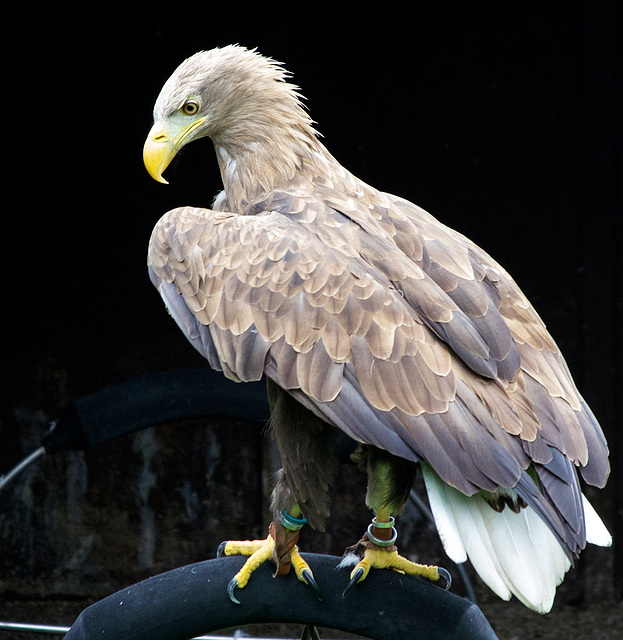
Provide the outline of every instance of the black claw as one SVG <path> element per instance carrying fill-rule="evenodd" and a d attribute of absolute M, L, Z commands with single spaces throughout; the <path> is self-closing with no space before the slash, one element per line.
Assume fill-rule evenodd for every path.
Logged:
<path fill-rule="evenodd" d="M 322 603 L 323 599 L 322 593 L 317 584 L 310 570 L 304 568 L 301 573 L 302 577 L 306 580 L 308 585 L 313 589 L 316 595 Z"/>
<path fill-rule="evenodd" d="M 352 577 L 344 590 L 342 594 L 342 599 L 344 599 L 351 590 L 359 581 L 364 573 L 364 569 L 359 567 L 355 573 L 353 577 Z"/>
<path fill-rule="evenodd" d="M 217 551 L 216 557 L 219 558 L 223 556 L 224 552 L 226 546 L 228 541 L 224 541 L 219 544 Z"/>
<path fill-rule="evenodd" d="M 437 571 L 438 571 L 440 577 L 443 577 L 446 583 L 444 587 L 444 590 L 448 591 L 449 590 L 452 583 L 452 578 L 449 572 L 445 569 L 441 567 L 437 567 Z"/>
<path fill-rule="evenodd" d="M 234 577 L 229 583 L 227 589 L 228 595 L 231 601 L 235 604 L 241 604 L 239 600 L 235 597 L 234 592 L 235 588 L 238 586 L 238 582 L 236 578 Z"/>

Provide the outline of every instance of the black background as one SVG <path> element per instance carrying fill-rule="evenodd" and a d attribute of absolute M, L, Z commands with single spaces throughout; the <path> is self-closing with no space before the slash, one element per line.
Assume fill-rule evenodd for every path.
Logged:
<path fill-rule="evenodd" d="M 606 3 L 462 3 L 415 7 L 413 13 L 389 7 L 362 12 L 338 4 L 331 11 L 311 6 L 304 10 L 276 3 L 220 8 L 160 3 L 111 2 L 90 14 L 49 8 L 14 22 L 19 37 L 5 55 L 5 214 L 2 221 L 7 339 L 15 367 L 27 356 L 72 359 L 78 369 L 109 369 L 123 349 L 166 327 L 160 303 L 145 275 L 146 247 L 153 224 L 169 208 L 183 204 L 208 205 L 221 186 L 210 141 L 201 141 L 187 148 L 168 171 L 169 187 L 154 184 L 141 165 L 142 143 L 151 123 L 151 109 L 162 84 L 181 60 L 200 49 L 237 42 L 285 62 L 307 99 L 308 107 L 329 149 L 350 170 L 376 187 L 407 197 L 481 244 L 512 273 L 547 322 L 581 384 L 593 314 L 608 316 L 615 326 L 614 293 L 620 190 L 620 64 L 615 10 Z M 586 288 L 598 287 L 599 308 L 592 307 Z M 79 375 L 71 383 L 79 393 L 90 376 Z"/>
<path fill-rule="evenodd" d="M 622 268 L 621 181 L 622 92 L 620 3 L 588 2 L 484 2 L 335 5 L 287 3 L 109 2 L 98 5 L 19 7 L 6 15 L 3 83 L 4 203 L 1 223 L 3 294 L 2 413 L 6 416 L 25 403 L 53 414 L 68 402 L 103 385 L 151 370 L 201 363 L 170 320 L 146 274 L 146 249 L 152 227 L 165 210 L 184 204 L 208 206 L 221 186 L 211 142 L 204 140 L 188 146 L 167 171 L 168 187 L 152 181 L 142 166 L 142 144 L 151 124 L 151 108 L 164 81 L 182 60 L 199 50 L 238 42 L 284 62 L 302 91 L 327 147 L 348 169 L 374 186 L 412 200 L 480 244 L 510 271 L 543 317 L 566 356 L 578 385 L 600 419 L 616 455 L 622 414 L 621 333 Z M 609 527 L 615 528 L 616 510 L 605 496 L 616 497 L 622 471 L 603 496 Z"/>

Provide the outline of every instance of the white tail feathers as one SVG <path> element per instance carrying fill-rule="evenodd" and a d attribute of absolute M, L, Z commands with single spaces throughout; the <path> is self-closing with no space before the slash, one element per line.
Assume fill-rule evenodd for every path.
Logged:
<path fill-rule="evenodd" d="M 601 519 L 586 497 L 582 493 L 582 499 L 585 517 L 586 535 L 587 542 L 598 546 L 607 547 L 611 546 L 612 542 L 612 538 Z"/>
<path fill-rule="evenodd" d="M 484 582 L 500 597 L 507 600 L 513 595 L 530 608 L 545 614 L 551 609 L 557 587 L 570 567 L 570 561 L 557 540 L 536 512 L 528 507 L 515 514 L 509 507 L 497 513 L 479 494 L 469 497 L 443 482 L 428 465 L 421 464 L 431 507 L 443 546 L 449 557 L 456 563 L 464 562 L 468 558 Z M 599 517 L 583 496 L 586 516 L 587 541 L 607 547 L 612 539 Z"/>

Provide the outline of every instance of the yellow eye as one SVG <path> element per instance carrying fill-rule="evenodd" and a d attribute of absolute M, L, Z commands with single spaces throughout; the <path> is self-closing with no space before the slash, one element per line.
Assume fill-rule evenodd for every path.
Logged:
<path fill-rule="evenodd" d="M 195 115 L 199 111 L 200 105 L 198 101 L 194 99 L 189 99 L 183 104 L 181 108 L 183 113 L 187 115 Z"/>

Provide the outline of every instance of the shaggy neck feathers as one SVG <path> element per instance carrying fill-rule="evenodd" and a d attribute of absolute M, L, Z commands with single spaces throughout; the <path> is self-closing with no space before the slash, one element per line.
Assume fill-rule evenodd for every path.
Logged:
<path fill-rule="evenodd" d="M 229 206 L 236 212 L 244 213 L 248 204 L 261 197 L 262 192 L 267 193 L 309 173 L 317 162 L 326 162 L 330 155 L 319 142 L 311 120 L 303 107 L 297 87 L 287 81 L 289 76 L 279 63 L 242 47 L 230 46 L 196 54 L 182 63 L 164 87 L 156 108 L 158 115 L 166 117 L 175 113 L 188 97 L 196 98 L 201 104 L 200 115 L 206 119 L 194 138 L 209 136 L 214 144 Z"/>
<path fill-rule="evenodd" d="M 284 125 L 275 118 L 263 118 L 259 111 L 256 116 L 238 120 L 236 126 L 213 138 L 228 203 L 233 210 L 243 213 L 249 204 L 262 198 L 262 196 L 292 183 L 312 174 L 311 168 L 315 163 L 316 156 L 327 154 L 317 140 L 311 127 Z"/>

